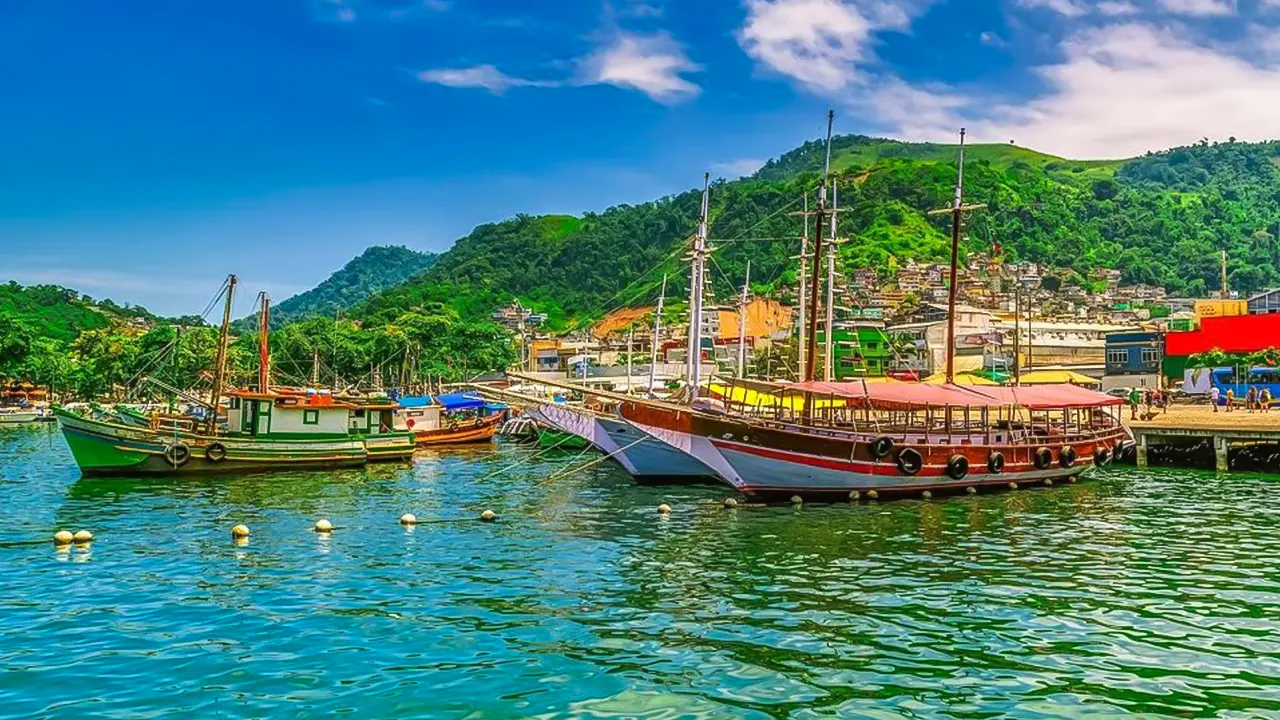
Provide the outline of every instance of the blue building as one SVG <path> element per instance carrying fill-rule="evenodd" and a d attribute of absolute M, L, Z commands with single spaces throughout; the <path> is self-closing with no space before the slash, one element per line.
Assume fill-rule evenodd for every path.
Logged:
<path fill-rule="evenodd" d="M 1105 338 L 1105 369 L 1104 388 L 1119 387 L 1158 387 L 1164 352 L 1164 336 L 1162 332 L 1148 331 L 1128 331 L 1108 334 Z"/>

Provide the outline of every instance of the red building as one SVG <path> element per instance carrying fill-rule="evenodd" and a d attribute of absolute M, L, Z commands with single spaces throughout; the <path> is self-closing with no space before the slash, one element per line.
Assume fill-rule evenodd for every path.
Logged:
<path fill-rule="evenodd" d="M 1219 349 L 1226 353 L 1242 356 L 1274 346 L 1280 346 L 1280 314 L 1203 317 L 1199 330 L 1167 333 L 1165 340 L 1165 355 L 1163 369 L 1165 376 L 1174 379 L 1182 378 L 1189 357 L 1194 354 Z"/>

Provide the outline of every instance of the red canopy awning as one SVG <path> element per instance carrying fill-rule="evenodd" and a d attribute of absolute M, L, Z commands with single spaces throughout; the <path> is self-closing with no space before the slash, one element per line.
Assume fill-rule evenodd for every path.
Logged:
<path fill-rule="evenodd" d="M 927 407 L 994 407 L 1015 405 L 1032 409 L 1067 409 L 1092 408 L 1121 405 L 1123 400 L 1074 385 L 1047 385 L 1016 387 L 965 386 L 939 384 L 893 384 L 867 383 L 860 381 L 834 383 L 820 382 L 798 383 L 785 386 L 785 394 L 809 394 L 844 398 L 866 407 L 881 409 L 905 409 Z"/>

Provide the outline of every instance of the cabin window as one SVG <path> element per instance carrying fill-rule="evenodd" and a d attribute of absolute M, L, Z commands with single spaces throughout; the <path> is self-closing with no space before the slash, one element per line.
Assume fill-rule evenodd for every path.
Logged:
<path fill-rule="evenodd" d="M 303 425 L 319 425 L 319 410 L 304 410 L 303 415 Z"/>
<path fill-rule="evenodd" d="M 241 399 L 237 397 L 231 397 L 229 405 L 229 409 L 234 410 L 240 409 L 241 405 Z"/>
<path fill-rule="evenodd" d="M 365 417 L 366 411 L 363 409 L 358 409 L 353 412 L 355 418 L 361 418 Z"/>

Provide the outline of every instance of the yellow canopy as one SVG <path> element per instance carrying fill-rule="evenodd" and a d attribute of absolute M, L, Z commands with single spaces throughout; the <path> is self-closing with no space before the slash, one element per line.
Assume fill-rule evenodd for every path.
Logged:
<path fill-rule="evenodd" d="M 955 374 L 953 381 L 955 385 L 986 386 L 996 386 L 1000 383 L 982 376 L 967 372 L 963 372 Z M 933 384 L 941 384 L 945 383 L 945 373 L 936 373 L 925 378 L 921 382 Z"/>
<path fill-rule="evenodd" d="M 1020 380 L 1023 385 L 1057 384 L 1070 384 L 1090 386 L 1100 385 L 1101 381 L 1071 370 L 1039 370 L 1022 373 Z"/>

